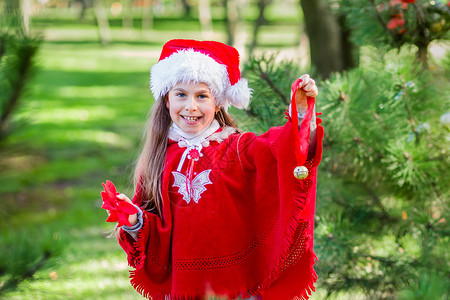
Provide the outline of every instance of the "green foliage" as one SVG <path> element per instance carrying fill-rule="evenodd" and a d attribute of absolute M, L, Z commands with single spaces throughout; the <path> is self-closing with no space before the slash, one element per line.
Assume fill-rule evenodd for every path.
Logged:
<path fill-rule="evenodd" d="M 32 70 L 34 62 L 34 58 L 40 46 L 41 42 L 40 38 L 32 38 L 22 35 L 17 32 L 5 29 L 7 30 L 0 30 L 0 135 L 5 134 L 6 128 L 6 123 L 18 106 L 26 85 L 32 74 Z"/>
<path fill-rule="evenodd" d="M 448 279 L 440 274 L 433 274 L 427 273 L 422 274 L 414 284 L 408 289 L 401 290 L 399 293 L 399 299 L 404 300 L 411 300 L 432 299 L 441 300 L 448 299 Z"/>
<path fill-rule="evenodd" d="M 346 73 L 336 74 L 320 85 L 317 111 L 323 112 L 325 132 L 324 155 L 319 174 L 318 201 L 315 235 L 315 245 L 318 256 L 317 271 L 319 275 L 319 286 L 325 287 L 329 294 L 352 290 L 361 290 L 370 297 L 378 298 L 407 297 L 404 299 L 439 299 L 447 294 L 443 287 L 449 284 L 447 273 L 448 254 L 446 250 L 449 218 L 446 202 L 449 196 L 446 178 L 450 178 L 447 140 L 449 136 L 448 128 L 441 124 L 441 115 L 449 110 L 450 97 L 448 77 L 442 76 L 448 69 L 448 63 L 434 71 L 426 71 L 415 63 L 415 58 L 406 51 L 391 51 L 384 54 L 372 48 L 363 47 L 360 67 Z M 280 123 L 291 83 L 299 74 L 298 69 L 289 62 L 276 62 L 273 57 L 251 60 L 246 69 L 247 75 L 255 92 L 250 113 L 265 127 Z M 265 78 L 271 78 L 271 84 L 267 84 Z"/>
<path fill-rule="evenodd" d="M 405 53 L 381 55 L 373 49 L 366 52 L 360 68 L 343 74 L 336 74 L 323 84 L 319 102 L 325 117 L 324 125 L 326 130 L 324 167 L 329 175 L 328 181 L 337 181 L 338 188 L 332 192 L 331 202 L 336 212 L 327 209 L 328 200 L 320 205 L 317 225 L 319 238 L 318 253 L 322 260 L 319 266 L 329 264 L 336 266 L 331 270 L 328 266 L 323 269 L 328 276 L 323 282 L 332 292 L 358 287 L 379 297 L 388 297 L 396 294 L 399 289 L 415 289 L 414 278 L 420 278 L 425 271 L 443 275 L 447 270 L 441 270 L 442 262 L 448 260 L 448 254 L 442 253 L 446 241 L 448 213 L 445 208 L 449 194 L 446 179 L 450 176 L 448 165 L 448 148 L 445 142 L 449 133 L 440 125 L 440 115 L 449 110 L 448 81 L 437 74 L 424 70 L 413 63 L 414 58 Z M 326 253 L 336 252 L 342 259 L 329 259 Z M 343 225 L 336 228 L 335 222 Z"/>
<path fill-rule="evenodd" d="M 354 42 L 359 45 L 371 45 L 381 48 L 400 48 L 404 45 L 415 45 L 418 49 L 418 57 L 423 63 L 427 64 L 427 50 L 431 42 L 435 40 L 446 40 L 450 39 L 449 28 L 450 30 L 450 7 L 442 0 L 431 1 L 427 0 L 418 0 L 410 4 L 403 3 L 402 1 L 374 0 L 369 1 L 349 0 L 331 0 L 335 7 L 338 7 L 337 12 L 344 17 L 347 25 L 351 31 L 351 37 Z"/>
<path fill-rule="evenodd" d="M 247 115 L 256 120 L 253 130 L 264 130 L 270 127 L 282 124 L 284 114 L 290 102 L 289 93 L 291 87 L 291 83 L 296 80 L 301 73 L 298 67 L 289 61 L 285 61 L 278 63 L 275 55 L 262 55 L 264 56 L 250 58 L 246 63 L 244 67 L 244 76 L 249 80 L 249 86 L 253 87 L 252 99 L 249 109 L 246 111 Z"/>
<path fill-rule="evenodd" d="M 27 279 L 31 279 L 38 270 L 42 268 L 44 264 L 48 264 L 49 260 L 60 255 L 64 247 L 60 237 L 58 233 L 50 231 L 47 229 L 40 230 L 39 228 L 10 232 L 4 232 L 1 234 L 2 238 L 0 242 L 0 249 L 2 249 L 2 258 L 0 261 L 0 277 L 3 283 L 0 289 L 0 295 L 8 291 L 16 288 L 19 283 Z"/>
<path fill-rule="evenodd" d="M 389 191 L 408 196 L 412 193 L 428 194 L 432 192 L 434 179 L 439 174 L 446 174 L 442 161 L 442 156 L 446 151 L 445 144 L 441 142 L 443 132 L 439 124 L 440 115 L 448 109 L 448 95 L 431 82 L 441 80 L 433 78 L 432 72 L 424 72 L 413 63 L 413 58 L 400 56 L 383 57 L 373 50 L 361 64 L 361 68 L 343 75 L 337 74 L 324 84 L 323 89 L 326 98 L 322 108 L 327 114 L 329 120 L 333 120 L 333 126 L 327 130 L 327 143 L 336 150 L 341 162 L 340 173 L 352 175 L 365 182 L 377 185 L 386 184 L 392 186 Z M 435 156 L 426 155 L 431 147 L 434 151 Z M 371 165 L 370 173 L 364 168 Z"/>

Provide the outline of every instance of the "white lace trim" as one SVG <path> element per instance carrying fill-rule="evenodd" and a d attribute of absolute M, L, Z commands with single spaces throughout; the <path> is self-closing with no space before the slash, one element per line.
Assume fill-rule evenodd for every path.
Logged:
<path fill-rule="evenodd" d="M 197 146 L 208 147 L 211 141 L 216 141 L 220 143 L 227 139 L 230 135 L 236 132 L 236 128 L 228 126 L 223 127 L 222 131 L 216 133 L 220 126 L 217 120 L 213 120 L 211 124 L 200 132 L 194 135 L 186 133 L 179 128 L 174 122 L 169 131 L 168 138 L 174 141 L 178 142 L 180 148 L 192 146 Z"/>

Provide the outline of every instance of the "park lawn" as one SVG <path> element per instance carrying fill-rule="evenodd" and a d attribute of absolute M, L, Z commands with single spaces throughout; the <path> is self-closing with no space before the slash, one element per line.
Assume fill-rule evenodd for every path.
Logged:
<path fill-rule="evenodd" d="M 115 240 L 106 238 L 111 225 L 104 222 L 106 214 L 101 207 L 100 195 L 101 183 L 108 179 L 116 183 L 120 190 L 130 195 L 132 190 L 129 180 L 148 110 L 152 102 L 148 79 L 149 68 L 156 60 L 160 46 L 118 44 L 105 48 L 91 42 L 50 42 L 43 43 L 38 59 L 36 73 L 26 93 L 21 107 L 14 120 L 17 126 L 8 138 L 2 142 L 0 186 L 1 204 L 1 237 L 22 235 L 35 238 L 34 246 L 53 242 L 62 248 L 60 257 L 51 258 L 35 275 L 32 281 L 22 283 L 16 291 L 6 294 L 6 298 L 21 299 L 57 298 L 94 299 L 130 299 L 138 297 L 129 282 L 125 255 Z"/>

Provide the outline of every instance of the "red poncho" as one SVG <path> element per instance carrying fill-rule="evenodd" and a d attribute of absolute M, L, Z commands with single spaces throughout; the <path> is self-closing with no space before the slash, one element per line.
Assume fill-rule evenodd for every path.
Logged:
<path fill-rule="evenodd" d="M 182 148 L 174 141 L 169 140 L 163 182 L 162 217 L 144 211 L 144 222 L 136 241 L 124 231 L 120 232 L 119 242 L 127 254 L 129 265 L 135 269 L 130 272 L 131 282 L 134 288 L 144 296 L 153 299 L 203 299 L 207 296 L 224 297 L 228 299 L 261 295 L 263 299 L 307 299 L 317 278 L 313 265 L 316 259 L 313 249 L 313 235 L 316 189 L 316 170 L 321 159 L 323 131 L 321 120 L 317 117 L 316 148 L 315 154 L 303 164 L 309 169 L 309 176 L 303 180 L 296 179 L 292 172 L 297 165 L 294 144 L 292 121 L 288 121 L 283 127 L 275 127 L 259 137 L 252 133 L 233 134 L 221 143 L 212 141 L 209 146 L 201 149 L 202 156 L 193 164 L 188 162 L 197 157 L 182 158 L 186 148 Z M 134 204 L 142 205 L 141 193 L 138 188 L 133 199 Z"/>

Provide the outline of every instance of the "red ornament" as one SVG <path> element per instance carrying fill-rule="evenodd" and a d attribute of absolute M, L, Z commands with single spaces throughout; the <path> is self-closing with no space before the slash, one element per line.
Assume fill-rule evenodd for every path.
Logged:
<path fill-rule="evenodd" d="M 109 215 L 105 222 L 118 222 L 119 227 L 123 225 L 132 226 L 128 219 L 129 215 L 136 214 L 138 211 L 135 206 L 128 202 L 123 200 L 118 200 L 117 197 L 118 193 L 116 192 L 116 188 L 111 181 L 107 180 L 105 185 L 103 182 L 102 184 L 105 190 L 101 192 L 103 203 L 102 208 L 108 211 Z"/>
<path fill-rule="evenodd" d="M 390 0 L 389 5 L 391 7 L 402 4 L 402 0 Z"/>
<path fill-rule="evenodd" d="M 387 25 L 387 28 L 391 30 L 395 30 L 397 28 L 404 29 L 402 28 L 406 23 L 407 22 L 403 19 L 403 15 L 401 14 L 394 14 L 391 19 Z M 404 33 L 403 31 L 402 33 Z"/>
<path fill-rule="evenodd" d="M 415 3 L 417 1 L 415 0 L 400 0 L 404 3 L 411 4 L 411 3 Z"/>

